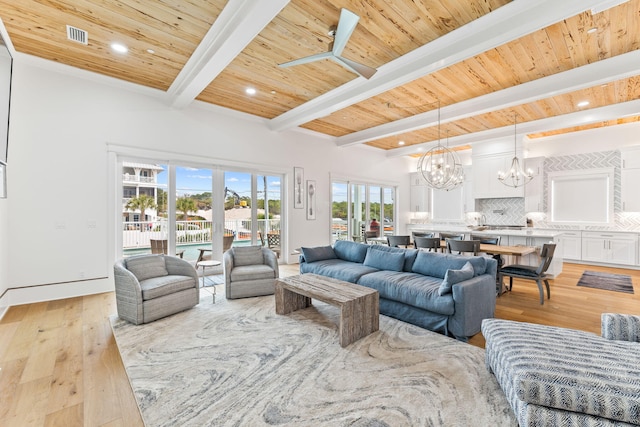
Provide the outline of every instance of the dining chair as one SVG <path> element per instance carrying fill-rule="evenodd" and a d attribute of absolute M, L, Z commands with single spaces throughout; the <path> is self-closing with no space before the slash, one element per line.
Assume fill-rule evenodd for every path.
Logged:
<path fill-rule="evenodd" d="M 414 246 L 416 249 L 420 248 L 424 249 L 428 249 L 430 251 L 433 249 L 436 253 L 440 249 L 441 245 L 441 241 L 439 237 L 420 237 L 418 236 L 414 238 Z"/>
<path fill-rule="evenodd" d="M 407 247 L 411 245 L 411 236 L 407 235 L 402 235 L 400 236 L 387 236 L 387 242 L 389 247 L 399 247 L 401 246 L 406 248 Z"/>
<path fill-rule="evenodd" d="M 379 233 L 378 231 L 365 231 L 364 234 L 364 244 L 369 243 L 368 240 L 369 239 L 378 237 Z"/>
<path fill-rule="evenodd" d="M 483 235 L 471 234 L 470 237 L 471 240 L 479 240 L 481 244 L 500 245 L 501 240 L 501 236 L 493 236 Z"/>
<path fill-rule="evenodd" d="M 150 239 L 151 251 L 152 254 L 161 254 L 168 255 L 168 239 Z M 185 250 L 176 250 L 176 256 L 183 258 Z"/>
<path fill-rule="evenodd" d="M 267 242 L 268 248 L 275 252 L 277 257 L 281 256 L 280 255 L 281 249 L 280 232 L 268 232 L 267 235 Z"/>
<path fill-rule="evenodd" d="M 506 266 L 500 269 L 498 273 L 500 286 L 502 285 L 504 276 L 509 276 L 509 290 L 512 291 L 513 282 L 513 278 L 516 278 L 535 281 L 538 287 L 540 296 L 540 304 L 544 305 L 544 291 L 542 285 L 544 281 L 547 293 L 547 299 L 550 299 L 550 288 L 548 280 L 552 277 L 546 273 L 551 264 L 556 247 L 555 243 L 548 243 L 543 245 L 540 255 L 540 262 L 538 266 L 522 265 L 515 264 Z"/>
<path fill-rule="evenodd" d="M 440 237 L 441 241 L 446 241 L 447 239 L 458 240 L 464 240 L 464 234 L 462 233 L 452 233 L 440 232 L 439 235 L 439 239 Z M 447 250 L 446 247 L 442 247 L 442 252 L 444 252 Z"/>
<path fill-rule="evenodd" d="M 458 254 L 469 253 L 473 253 L 474 256 L 478 255 L 480 248 L 480 240 L 462 240 L 446 238 L 447 250 L 448 253 L 458 252 Z"/>

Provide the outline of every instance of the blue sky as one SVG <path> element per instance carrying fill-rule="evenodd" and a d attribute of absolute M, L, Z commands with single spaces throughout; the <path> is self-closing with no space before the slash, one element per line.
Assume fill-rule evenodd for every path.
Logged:
<path fill-rule="evenodd" d="M 203 169 L 184 167 L 176 167 L 176 176 L 177 192 L 179 195 L 190 194 L 198 194 L 206 192 L 211 192 L 212 182 L 212 171 L 209 169 Z M 239 197 L 251 197 L 251 173 L 239 172 L 225 171 L 225 186 L 238 193 Z M 275 176 L 267 176 L 267 189 L 270 199 L 279 199 L 281 182 L 281 177 Z M 158 176 L 158 183 L 163 184 L 166 189 L 167 181 L 167 172 L 160 172 Z M 260 175 L 258 182 L 258 193 L 260 197 L 263 190 L 262 180 Z M 159 165 L 167 171 L 166 165 Z"/>

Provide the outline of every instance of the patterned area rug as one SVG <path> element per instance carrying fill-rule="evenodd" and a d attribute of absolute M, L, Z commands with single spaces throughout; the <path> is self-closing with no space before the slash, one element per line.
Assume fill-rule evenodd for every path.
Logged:
<path fill-rule="evenodd" d="M 586 270 L 576 285 L 581 286 L 627 293 L 633 294 L 634 292 L 631 276 L 625 275 L 591 271 L 590 271 Z"/>
<path fill-rule="evenodd" d="M 314 306 L 285 316 L 275 315 L 274 296 L 227 300 L 219 288 L 215 305 L 206 292 L 201 292 L 201 303 L 192 309 L 146 325 L 134 326 L 114 316 L 110 321 L 130 381 L 147 427 L 174 426 L 363 426 L 517 426 L 515 418 L 495 379 L 485 368 L 484 350 L 384 316 L 380 317 L 380 330 L 344 348 L 338 344 L 338 309 L 314 300 Z"/>

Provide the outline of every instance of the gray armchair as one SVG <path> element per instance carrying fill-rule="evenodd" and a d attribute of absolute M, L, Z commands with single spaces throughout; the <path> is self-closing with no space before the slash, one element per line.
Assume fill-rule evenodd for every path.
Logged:
<path fill-rule="evenodd" d="M 165 255 L 141 255 L 118 260 L 114 265 L 115 290 L 118 316 L 123 319 L 135 324 L 148 323 L 163 317 L 168 316 L 195 306 L 199 301 L 198 277 L 195 269 L 190 263 L 179 258 Z"/>
<path fill-rule="evenodd" d="M 225 283 L 225 295 L 227 299 L 231 299 L 274 294 L 275 281 L 279 276 L 279 272 L 277 258 L 276 254 L 270 249 L 259 246 L 248 246 L 244 247 L 234 247 L 224 253 L 223 260 Z"/>

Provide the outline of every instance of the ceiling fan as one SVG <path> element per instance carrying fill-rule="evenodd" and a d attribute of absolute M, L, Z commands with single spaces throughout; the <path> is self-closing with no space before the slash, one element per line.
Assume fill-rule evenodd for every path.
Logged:
<path fill-rule="evenodd" d="M 316 61 L 324 59 L 331 59 L 351 71 L 368 79 L 376 73 L 376 69 L 345 58 L 341 56 L 344 49 L 360 18 L 360 17 L 349 10 L 342 8 L 337 28 L 328 33 L 334 38 L 329 51 L 305 57 L 280 64 L 279 67 L 287 67 Z"/>

